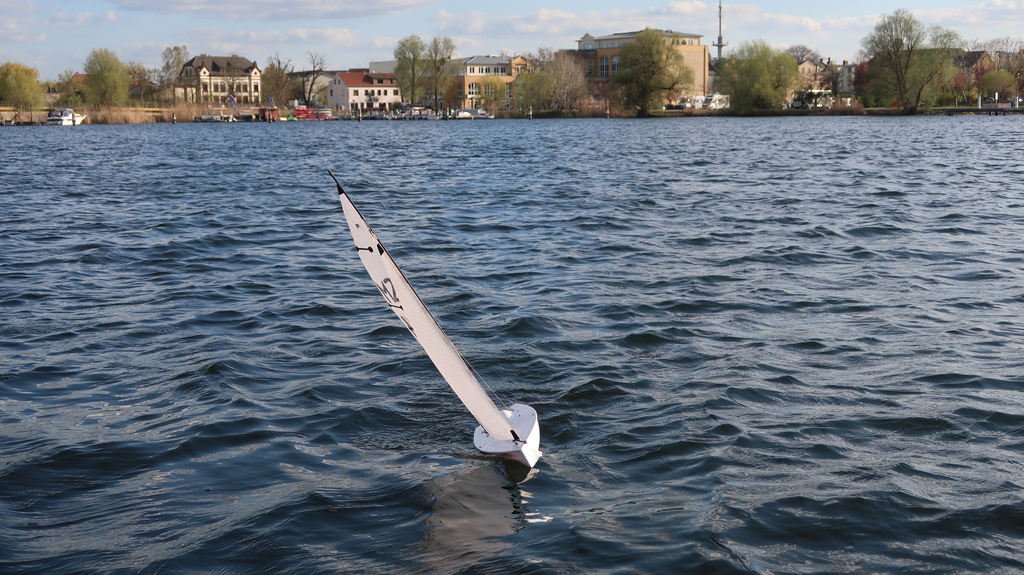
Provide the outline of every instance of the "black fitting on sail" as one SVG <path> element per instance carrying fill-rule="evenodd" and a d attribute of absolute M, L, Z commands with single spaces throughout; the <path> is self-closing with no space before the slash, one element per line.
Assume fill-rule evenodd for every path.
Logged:
<path fill-rule="evenodd" d="M 335 183 L 336 183 L 339 194 L 340 195 L 346 194 L 342 187 L 340 183 L 335 176 L 331 170 L 328 170 L 329 175 L 334 179 Z"/>
<path fill-rule="evenodd" d="M 515 442 L 518 443 L 523 443 L 523 442 L 518 435 L 514 429 L 511 429 L 510 432 L 513 437 Z"/>

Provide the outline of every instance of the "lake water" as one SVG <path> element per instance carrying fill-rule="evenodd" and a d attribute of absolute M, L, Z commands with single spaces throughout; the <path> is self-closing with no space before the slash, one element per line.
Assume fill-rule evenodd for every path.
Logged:
<path fill-rule="evenodd" d="M 835 118 L 312 123 L 1 128 L 0 140 L 0 573 L 878 573 L 1019 572 L 1024 570 L 1024 175 L 1021 152 L 1024 117 Z M 474 423 L 371 284 L 354 251 L 327 169 L 333 170 L 462 352 L 503 401 L 531 404 L 540 414 L 544 455 L 533 478 L 518 485 L 471 446 Z"/>

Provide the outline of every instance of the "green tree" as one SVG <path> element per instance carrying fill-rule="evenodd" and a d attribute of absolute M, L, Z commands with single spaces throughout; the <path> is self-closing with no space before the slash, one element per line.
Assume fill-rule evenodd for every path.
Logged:
<path fill-rule="evenodd" d="M 68 105 L 76 105 L 85 102 L 84 89 L 82 82 L 75 80 L 75 70 L 69 68 L 60 73 L 55 84 L 55 88 L 59 95 L 59 101 Z"/>
<path fill-rule="evenodd" d="M 1015 76 L 1008 71 L 1000 70 L 995 70 L 987 73 L 981 79 L 981 89 L 983 93 L 992 95 L 998 99 L 999 94 L 1008 98 L 1014 90 L 1017 84 Z"/>
<path fill-rule="evenodd" d="M 456 48 L 453 39 L 446 37 L 434 37 L 426 48 L 425 57 L 425 85 L 428 96 L 433 100 L 434 109 L 438 110 L 441 106 L 442 99 L 455 80 L 456 64 L 453 60 Z"/>
<path fill-rule="evenodd" d="M 115 53 L 107 49 L 94 49 L 86 59 L 83 68 L 86 78 L 84 87 L 86 102 L 90 104 L 100 105 L 119 106 L 125 105 L 128 100 L 128 90 L 130 83 L 128 69 L 118 58 Z"/>
<path fill-rule="evenodd" d="M 516 79 L 516 93 L 518 106 L 524 109 L 531 107 L 537 111 L 555 109 L 554 99 L 557 88 L 555 84 L 556 80 L 552 73 L 543 67 L 528 72 L 519 74 Z"/>
<path fill-rule="evenodd" d="M 618 69 L 611 78 L 612 85 L 620 89 L 626 105 L 636 107 L 638 117 L 648 117 L 653 106 L 661 105 L 668 95 L 692 84 L 694 80 L 692 71 L 685 64 L 682 54 L 667 43 L 662 32 L 648 28 L 638 34 L 634 40 L 622 47 L 619 53 Z"/>
<path fill-rule="evenodd" d="M 158 71 L 155 69 L 146 68 L 142 63 L 136 62 L 129 62 L 125 65 L 128 72 L 129 80 L 129 87 L 138 87 L 139 97 L 143 100 L 152 99 L 156 90 L 156 79 Z"/>
<path fill-rule="evenodd" d="M 498 76 L 484 76 L 479 81 L 480 94 L 477 100 L 477 106 L 491 111 L 492 113 L 497 112 L 508 99 L 509 95 L 509 86 Z"/>
<path fill-rule="evenodd" d="M 880 82 L 886 85 L 895 95 L 904 112 L 908 114 L 916 113 L 927 100 L 949 83 L 954 71 L 954 57 L 964 44 L 963 40 L 953 31 L 937 26 L 926 27 L 906 9 L 900 9 L 892 14 L 883 16 L 872 32 L 862 40 L 863 55 L 872 62 L 873 82 Z"/>
<path fill-rule="evenodd" d="M 0 66 L 0 99 L 5 105 L 13 107 L 19 111 L 32 111 L 45 105 L 45 96 L 42 84 L 38 80 L 38 71 L 23 64 L 12 62 L 6 62 Z"/>
<path fill-rule="evenodd" d="M 419 103 L 425 90 L 425 78 L 427 71 L 427 47 L 421 37 L 414 35 L 410 35 L 400 40 L 394 51 L 394 56 L 396 63 L 394 72 L 404 99 L 414 104 Z"/>
<path fill-rule="evenodd" d="M 729 95 L 732 109 L 741 113 L 748 113 L 754 110 L 767 110 L 780 108 L 793 90 L 799 86 L 802 80 L 795 58 L 791 54 L 772 48 L 765 40 L 756 40 L 742 43 L 732 56 L 720 63 L 717 80 L 721 92 Z"/>

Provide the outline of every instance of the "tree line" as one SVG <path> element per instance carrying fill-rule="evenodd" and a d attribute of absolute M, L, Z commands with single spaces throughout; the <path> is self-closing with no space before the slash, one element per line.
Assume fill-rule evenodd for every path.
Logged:
<path fill-rule="evenodd" d="M 476 83 L 479 91 L 475 100 L 481 107 L 496 109 L 511 102 L 514 93 L 514 104 L 518 111 L 529 109 L 561 112 L 578 108 L 585 100 L 614 98 L 617 107 L 636 110 L 638 115 L 645 116 L 667 98 L 678 98 L 683 91 L 693 85 L 693 72 L 684 64 L 682 55 L 667 43 L 663 33 L 647 28 L 620 50 L 618 70 L 609 79 L 615 90 L 609 93 L 598 93 L 587 79 L 585 66 L 571 52 L 554 50 L 546 47 L 523 55 L 527 63 L 524 69 L 516 73 L 514 83 L 508 86 L 499 76 L 481 76 Z M 405 100 L 440 109 L 443 102 L 461 101 L 465 95 L 457 94 L 455 51 L 455 43 L 449 37 L 433 38 L 428 42 L 416 35 L 400 39 L 394 53 L 396 77 Z"/>
<path fill-rule="evenodd" d="M 955 31 L 938 26 L 926 26 L 907 10 L 900 9 L 889 15 L 883 15 L 870 34 L 863 39 L 851 82 L 858 100 L 866 107 L 895 107 L 910 115 L 935 106 L 956 105 L 979 96 L 1011 95 L 1019 98 L 1024 76 L 1024 42 L 1007 38 L 969 46 Z M 787 96 L 800 87 L 803 80 L 796 63 L 805 59 L 820 61 L 821 55 L 801 45 L 786 52 L 774 49 L 762 40 L 743 43 L 734 55 L 719 63 L 718 78 L 720 90 L 730 96 L 733 109 L 740 112 L 776 109 L 785 105 Z M 839 69 L 831 63 L 822 75 L 821 83 L 838 96 Z M 972 65 L 964 60 L 969 53 L 996 53 L 996 58 Z"/>
<path fill-rule="evenodd" d="M 897 107 L 910 114 L 935 105 L 954 104 L 982 95 L 1019 95 L 1024 74 L 1024 42 L 1006 38 L 972 46 L 999 55 L 995 59 L 976 63 L 969 69 L 956 63 L 971 49 L 953 30 L 921 24 L 908 10 L 902 9 L 883 16 L 863 42 L 852 80 L 858 99 L 866 106 Z M 694 86 L 693 73 L 660 31 L 645 29 L 619 51 L 617 67 L 607 84 L 588 82 L 586 70 L 573 51 L 556 51 L 546 47 L 524 56 L 528 63 L 510 87 L 497 77 L 480 77 L 475 95 L 477 104 L 495 109 L 512 101 L 518 109 L 565 111 L 579 107 L 584 101 L 600 101 L 643 117 L 669 102 L 676 102 Z M 45 91 L 59 92 L 62 104 L 127 105 L 130 96 L 126 86 L 134 86 L 135 99 L 158 101 L 175 100 L 173 87 L 189 54 L 186 46 L 171 46 L 162 51 L 163 66 L 151 69 L 134 62 L 122 63 L 110 49 L 94 49 L 83 63 L 84 80 L 79 81 L 73 70 L 65 70 L 55 82 L 39 82 L 37 70 L 13 61 L 0 65 L 0 103 L 25 111 L 45 106 Z M 732 108 L 739 113 L 780 108 L 794 91 L 808 88 L 797 66 L 803 60 L 822 62 L 821 54 L 800 44 L 781 51 L 761 39 L 742 43 L 731 56 L 717 63 L 717 90 L 730 96 Z M 467 96 L 458 93 L 456 47 L 451 37 L 425 39 L 414 35 L 401 39 L 394 48 L 395 74 L 405 101 L 438 109 Z M 275 54 L 262 70 L 262 93 L 280 102 L 297 99 L 311 104 L 318 99 L 316 79 L 326 70 L 326 56 L 307 51 L 308 64 L 302 72 L 295 72 L 295 65 Z M 830 62 L 817 81 L 834 93 L 839 91 L 840 69 Z"/>

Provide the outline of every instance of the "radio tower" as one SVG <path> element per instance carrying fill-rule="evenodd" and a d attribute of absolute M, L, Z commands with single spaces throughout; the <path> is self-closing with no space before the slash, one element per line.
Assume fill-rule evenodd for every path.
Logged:
<path fill-rule="evenodd" d="M 721 0 L 719 0 L 719 34 L 717 39 L 717 43 L 713 44 L 713 46 L 717 47 L 717 60 L 722 60 L 722 49 L 729 44 L 724 43 L 722 32 L 722 5 Z"/>

